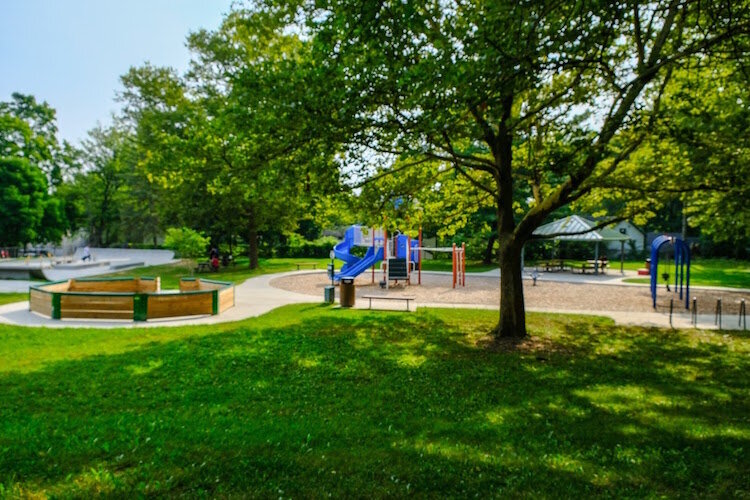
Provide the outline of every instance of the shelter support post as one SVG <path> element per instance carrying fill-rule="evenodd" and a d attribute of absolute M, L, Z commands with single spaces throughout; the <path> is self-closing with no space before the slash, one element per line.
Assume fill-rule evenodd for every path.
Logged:
<path fill-rule="evenodd" d="M 594 269 L 594 274 L 597 275 L 599 274 L 599 242 L 595 242 Z"/>
<path fill-rule="evenodd" d="M 624 240 L 621 240 L 621 251 L 620 255 L 621 259 L 621 270 L 620 268 L 621 274 L 624 274 Z"/>

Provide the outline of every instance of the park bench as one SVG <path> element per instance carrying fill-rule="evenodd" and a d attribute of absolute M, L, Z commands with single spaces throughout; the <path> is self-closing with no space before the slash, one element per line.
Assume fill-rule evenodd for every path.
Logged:
<path fill-rule="evenodd" d="M 394 296 L 372 295 L 364 295 L 362 298 L 368 299 L 369 301 L 368 309 L 372 309 L 372 300 L 398 300 L 406 302 L 406 311 L 410 311 L 410 301 L 416 300 L 416 297 L 410 296 Z"/>
<path fill-rule="evenodd" d="M 317 263 L 296 263 L 297 270 L 300 270 L 302 266 L 306 266 L 310 267 L 310 265 L 312 269 L 315 270 L 317 269 Z"/>

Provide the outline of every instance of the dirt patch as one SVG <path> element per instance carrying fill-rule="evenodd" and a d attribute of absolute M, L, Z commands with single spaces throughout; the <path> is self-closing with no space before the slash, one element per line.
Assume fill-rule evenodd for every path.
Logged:
<path fill-rule="evenodd" d="M 649 286 L 638 286 L 540 281 L 534 287 L 529 279 L 524 282 L 524 295 L 526 308 L 567 311 L 616 311 L 653 312 Z M 357 298 L 366 295 L 415 296 L 417 305 L 432 304 L 476 304 L 492 307 L 499 306 L 499 279 L 495 277 L 479 277 L 467 276 L 467 286 L 453 289 L 450 275 L 422 274 L 422 285 L 407 286 L 401 283 L 384 291 L 378 284 L 379 277 L 376 272 L 374 285 L 370 273 L 365 273 L 355 280 Z M 750 300 L 748 293 L 698 289 L 692 289 L 690 295 L 697 298 L 699 314 L 708 314 L 714 312 L 717 299 L 721 297 L 723 314 L 738 314 L 740 299 Z M 323 297 L 323 288 L 331 283 L 324 273 L 283 276 L 270 281 L 272 286 L 294 292 Z M 670 298 L 674 300 L 674 313 L 688 314 L 677 294 L 667 292 L 662 285 L 657 296 L 657 312 L 669 311 Z"/>

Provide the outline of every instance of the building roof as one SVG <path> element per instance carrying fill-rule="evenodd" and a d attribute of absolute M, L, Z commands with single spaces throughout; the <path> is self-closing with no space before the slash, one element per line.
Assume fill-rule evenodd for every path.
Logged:
<path fill-rule="evenodd" d="M 623 241 L 627 241 L 631 239 L 630 237 L 612 229 L 607 228 L 591 229 L 598 224 L 578 215 L 573 215 L 546 224 L 539 227 L 533 232 L 533 236 L 541 238 L 547 238 L 566 241 L 600 242 Z"/>

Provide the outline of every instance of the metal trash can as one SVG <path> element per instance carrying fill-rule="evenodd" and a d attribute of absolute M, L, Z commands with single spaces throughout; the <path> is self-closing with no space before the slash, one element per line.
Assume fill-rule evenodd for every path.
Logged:
<path fill-rule="evenodd" d="M 335 287 L 333 286 L 326 286 L 324 289 L 324 302 L 329 304 L 333 304 L 335 300 Z"/>
<path fill-rule="evenodd" d="M 341 307 L 354 307 L 355 303 L 355 291 L 356 291 L 353 277 L 342 277 L 340 280 L 340 303 Z"/>

